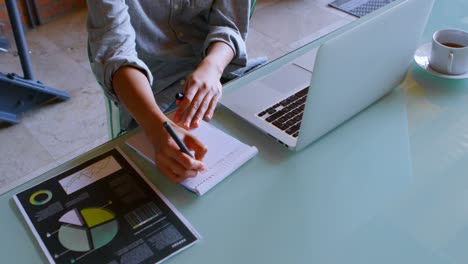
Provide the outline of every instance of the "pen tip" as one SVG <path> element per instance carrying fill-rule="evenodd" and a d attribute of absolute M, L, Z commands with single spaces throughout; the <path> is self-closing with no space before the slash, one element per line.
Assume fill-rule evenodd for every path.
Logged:
<path fill-rule="evenodd" d="M 184 98 L 184 94 L 182 92 L 178 92 L 180 93 L 177 93 L 175 97 L 176 97 L 176 100 L 182 100 Z"/>

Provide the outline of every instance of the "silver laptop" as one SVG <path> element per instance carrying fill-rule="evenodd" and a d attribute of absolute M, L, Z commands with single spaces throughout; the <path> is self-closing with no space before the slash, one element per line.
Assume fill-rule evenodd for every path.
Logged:
<path fill-rule="evenodd" d="M 318 48 L 258 79 L 223 96 L 220 103 L 247 121 L 265 132 L 290 149 L 299 150 L 305 147 L 367 107 L 401 83 L 405 76 L 424 29 L 433 4 L 434 0 L 408 0 L 393 2 L 388 9 L 371 15 L 358 25 L 327 41 Z"/>

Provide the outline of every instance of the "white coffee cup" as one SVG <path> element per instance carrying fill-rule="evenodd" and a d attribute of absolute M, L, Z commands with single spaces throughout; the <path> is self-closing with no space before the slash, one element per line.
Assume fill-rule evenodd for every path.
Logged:
<path fill-rule="evenodd" d="M 468 32 L 457 29 L 444 29 L 436 31 L 433 35 L 432 46 L 429 62 L 430 67 L 434 70 L 441 73 L 451 75 L 460 75 L 468 72 Z"/>

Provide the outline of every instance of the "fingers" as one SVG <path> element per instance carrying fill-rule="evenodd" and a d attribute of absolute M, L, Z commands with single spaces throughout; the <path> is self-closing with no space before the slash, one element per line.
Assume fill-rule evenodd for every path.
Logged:
<path fill-rule="evenodd" d="M 169 169 L 169 167 L 168 167 L 157 165 L 157 166 L 161 173 L 167 177 L 170 181 L 176 184 L 177 184 L 183 181 L 183 179 L 181 178 Z"/>
<path fill-rule="evenodd" d="M 199 127 L 199 120 L 192 119 L 200 108 L 206 107 L 205 98 L 209 99 L 210 94 L 206 85 L 199 84 L 197 81 L 194 81 L 189 83 L 193 84 L 186 89 L 189 91 L 189 96 L 185 97 L 188 99 L 185 103 L 189 105 L 182 105 L 185 107 L 184 112 L 186 111 L 186 115 L 183 119 L 183 125 L 186 130 L 192 127 Z M 194 96 L 190 96 L 195 92 Z M 201 85 L 201 88 L 196 86 Z M 184 104 L 184 102 L 181 103 Z"/>
<path fill-rule="evenodd" d="M 172 158 L 167 156 L 161 155 L 158 159 L 158 167 L 162 173 L 172 181 L 172 182 L 179 183 L 184 180 L 190 177 L 195 177 L 199 171 L 195 170 L 189 170 L 179 164 L 176 160 Z"/>
<path fill-rule="evenodd" d="M 183 119 L 183 125 L 185 129 L 195 128 L 199 126 L 200 120 L 204 118 L 210 120 L 212 117 L 218 101 L 221 96 L 221 89 L 222 87 L 219 81 L 210 83 L 205 83 L 198 81 L 195 79 L 190 79 L 192 80 L 187 82 L 186 93 L 184 99 L 178 102 L 178 109 L 174 116 L 174 121 L 177 123 Z"/>
<path fill-rule="evenodd" d="M 197 94 L 197 81 L 192 79 L 186 83 L 185 94 L 183 99 L 179 102 L 177 111 L 175 112 L 174 116 L 174 120 L 176 123 L 180 122 L 187 108 L 191 105 L 192 101 Z"/>
<path fill-rule="evenodd" d="M 195 137 L 185 130 L 179 128 L 179 133 L 184 134 L 183 139 L 189 150 L 195 151 L 195 159 L 186 154 L 181 151 L 173 139 L 169 136 L 161 148 L 156 152 L 155 161 L 158 168 L 168 179 L 175 183 L 178 183 L 190 177 L 195 177 L 199 171 L 205 170 L 204 163 L 200 160 L 206 155 L 207 150 L 204 144 L 202 143 Z"/>
<path fill-rule="evenodd" d="M 195 115 L 192 119 L 192 123 L 191 127 L 195 127 L 195 128 L 199 126 L 199 121 L 203 119 L 203 115 L 206 120 L 211 120 L 212 117 L 218 101 L 221 96 L 221 89 L 219 89 L 220 92 L 214 95 L 211 94 L 207 94 L 204 99 L 202 104 L 198 109 Z"/>
<path fill-rule="evenodd" d="M 208 151 L 207 147 L 197 138 L 193 136 L 190 134 L 188 134 L 184 139 L 184 143 L 186 144 L 189 149 L 195 151 L 195 159 L 199 161 L 201 161 L 204 157 Z"/>
<path fill-rule="evenodd" d="M 207 111 L 205 113 L 205 119 L 209 121 L 213 117 L 214 113 L 214 111 L 216 107 L 218 101 L 221 96 L 221 94 L 220 94 L 216 96 L 210 101 Z"/>
<path fill-rule="evenodd" d="M 204 98 L 203 97 L 200 101 L 199 98 L 195 98 L 191 108 L 189 108 L 184 120 L 184 126 L 186 129 L 199 127 L 199 123 L 202 118 L 203 115 L 206 111 L 207 110 L 210 103 L 211 99 L 213 96 L 211 94 L 207 93 Z"/>
<path fill-rule="evenodd" d="M 171 148 L 169 151 L 168 149 L 166 155 L 172 159 L 178 162 L 181 167 L 186 170 L 193 170 L 197 171 L 204 170 L 204 166 L 203 161 L 202 163 L 200 158 L 200 160 L 195 158 L 195 159 L 186 154 L 182 152 L 177 147 L 175 148 Z M 192 148 L 188 146 L 187 146 L 190 150 Z M 197 155 L 197 152 L 194 153 Z"/>

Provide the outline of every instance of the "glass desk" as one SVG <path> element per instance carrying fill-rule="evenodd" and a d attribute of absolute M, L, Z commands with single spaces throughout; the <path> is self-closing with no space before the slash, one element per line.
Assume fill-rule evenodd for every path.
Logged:
<path fill-rule="evenodd" d="M 102 153 L 118 145 L 173 203 L 204 237 L 198 244 L 169 259 L 166 263 L 468 263 L 468 176 L 468 146 L 468 80 L 448 80 L 433 76 L 413 64 L 407 78 L 400 88 L 302 152 L 290 153 L 222 108 L 218 108 L 214 124 L 243 141 L 259 147 L 259 155 L 202 197 L 198 197 L 169 182 L 156 172 L 155 168 L 125 146 L 126 135 L 109 142 L 1 196 L 0 203 L 1 263 L 42 263 L 46 260 L 11 197 L 18 192 L 78 164 L 89 157 Z M 421 43 L 429 42 L 434 31 L 441 28 L 453 27 L 468 30 L 468 2 L 464 0 L 437 0 Z M 327 36 L 285 56 L 258 70 L 227 85 L 226 89 L 232 89 L 254 79 L 320 44 Z M 399 123 L 384 122 L 392 115 Z M 379 138 L 386 133 L 395 136 Z"/>

